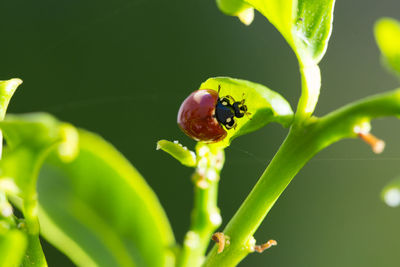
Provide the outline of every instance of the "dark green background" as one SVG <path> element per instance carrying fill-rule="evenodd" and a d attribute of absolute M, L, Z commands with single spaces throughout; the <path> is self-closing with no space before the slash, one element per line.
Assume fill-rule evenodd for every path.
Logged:
<path fill-rule="evenodd" d="M 167 212 L 179 243 L 187 229 L 192 202 L 191 169 L 183 167 L 165 153 L 155 150 L 157 139 L 179 140 L 190 148 L 195 144 L 179 130 L 176 124 L 176 114 L 182 100 L 204 80 L 210 76 L 226 75 L 262 83 L 279 92 L 295 107 L 300 91 L 300 82 L 295 56 L 278 32 L 258 13 L 252 26 L 247 27 L 239 23 L 237 19 L 222 15 L 212 0 L 129 0 L 105 1 L 61 0 L 57 1 L 3 0 L 0 4 L 0 79 L 20 78 L 25 81 L 16 93 L 10 106 L 10 112 L 48 111 L 61 119 L 100 134 L 112 143 L 135 165 L 158 195 Z M 256 235 L 260 243 L 274 237 L 279 245 L 261 255 L 250 255 L 239 266 L 364 266 L 400 266 L 400 210 L 387 207 L 379 199 L 380 191 L 387 181 L 400 174 L 400 122 L 394 119 L 374 121 L 373 132 L 387 142 L 387 148 L 383 154 L 375 156 L 367 145 L 358 140 L 345 140 L 323 151 L 300 172 L 274 207 Z M 374 22 L 382 16 L 390 16 L 400 19 L 400 3 L 396 0 L 366 0 L 340 1 L 336 5 L 333 32 L 328 51 L 321 64 L 322 78 L 322 90 L 316 114 L 321 115 L 355 99 L 394 88 L 400 83 L 380 66 L 379 53 L 374 41 L 372 30 Z M 224 222 L 228 221 L 248 193 L 283 140 L 287 131 L 274 123 L 257 132 L 237 139 L 226 152 L 227 160 L 222 176 L 219 202 Z M 73 266 L 68 260 L 48 245 L 44 245 L 50 266 Z"/>

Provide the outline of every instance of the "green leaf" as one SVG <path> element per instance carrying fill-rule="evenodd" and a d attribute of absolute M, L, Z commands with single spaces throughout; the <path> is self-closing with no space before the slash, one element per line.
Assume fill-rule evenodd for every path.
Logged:
<path fill-rule="evenodd" d="M 245 2 L 241 0 L 228 0 L 230 1 L 222 0 L 216 0 L 218 6 L 221 11 L 228 15 L 235 16 L 236 16 L 246 25 L 250 25 L 254 18 L 254 10 L 250 5 Z"/>
<path fill-rule="evenodd" d="M 187 148 L 182 146 L 178 141 L 171 142 L 166 140 L 161 140 L 157 142 L 157 150 L 161 149 L 162 150 L 169 154 L 176 159 L 182 164 L 189 167 L 195 167 L 196 165 L 196 154 L 192 151 L 188 150 Z"/>
<path fill-rule="evenodd" d="M 387 184 L 382 191 L 381 195 L 382 199 L 388 206 L 393 207 L 398 207 L 400 204 L 400 177 L 394 179 Z"/>
<path fill-rule="evenodd" d="M 0 81 L 0 121 L 4 119 L 10 100 L 18 86 L 22 83 L 22 80 L 16 78 L 4 81 Z M 3 144 L 2 143 L 2 133 L 0 130 L 0 159 L 1 157 Z"/>
<path fill-rule="evenodd" d="M 27 245 L 27 241 L 24 233 L 16 229 L 11 229 L 13 230 L 6 229 L 0 224 L 0 267 L 14 267 L 19 266 L 22 261 Z"/>
<path fill-rule="evenodd" d="M 293 119 L 293 113 L 289 103 L 279 94 L 262 85 L 244 80 L 237 79 L 226 77 L 218 77 L 214 78 L 211 78 L 201 84 L 200 89 L 211 89 L 217 91 L 220 85 L 220 96 L 231 95 L 237 102 L 245 98 L 245 103 L 251 115 L 236 119 L 237 123 L 236 129 L 227 130 L 228 134 L 220 143 L 223 147 L 228 146 L 233 139 L 237 137 L 257 130 L 271 122 L 277 122 L 286 127 L 290 125 Z"/>
<path fill-rule="evenodd" d="M 297 109 L 294 126 L 297 126 L 310 117 L 314 110 L 318 100 L 321 85 L 320 72 L 318 64 L 325 54 L 332 29 L 333 13 L 335 0 L 321 0 L 319 1 L 311 0 L 218 0 L 219 6 L 229 6 L 231 10 L 238 9 L 245 4 L 249 4 L 263 14 L 278 30 L 286 40 L 296 54 L 299 61 L 300 69 L 302 80 L 302 93 Z M 231 15 L 236 15 L 236 13 L 231 13 Z M 223 12 L 228 13 L 224 9 Z"/>
<path fill-rule="evenodd" d="M 376 22 L 374 31 L 375 35 L 376 41 L 381 51 L 384 62 L 387 67 L 392 70 L 398 75 L 400 75 L 400 22 L 394 19 L 388 18 L 382 18 Z"/>
<path fill-rule="evenodd" d="M 42 163 L 52 150 L 51 159 L 43 171 L 39 189 L 41 204 L 39 208 L 41 229 L 47 238 L 79 264 L 83 266 L 168 266 L 174 259 L 171 250 L 174 240 L 167 220 L 155 196 L 138 173 L 133 168 L 114 148 L 97 136 L 81 131 L 79 145 L 79 156 L 75 159 L 78 152 L 78 132 L 70 125 L 59 121 L 46 113 L 7 116 L 6 120 L 0 123 L 0 127 L 4 132 L 7 142 L 7 148 L 3 159 L 0 163 L 0 182 L 17 205 L 22 207 L 29 239 L 29 245 L 22 266 L 46 266 L 38 237 L 36 180 Z"/>
<path fill-rule="evenodd" d="M 28 241 L 28 245 L 24 255 L 23 260 L 21 264 L 21 267 L 46 267 L 48 266 L 40 243 L 39 235 L 35 235 L 29 234 L 27 235 Z"/>
<path fill-rule="evenodd" d="M 0 162 L 0 182 L 7 182 L 12 185 L 7 193 L 15 198 L 17 196 L 21 203 L 20 207 L 26 220 L 28 232 L 33 235 L 38 234 L 39 228 L 37 221 L 37 202 L 36 183 L 39 170 L 44 159 L 52 149 L 56 149 L 59 157 L 66 161 L 70 160 L 76 156 L 77 150 L 77 132 L 71 125 L 57 121 L 54 117 L 43 113 L 32 113 L 34 114 L 14 115 L 8 115 L 5 120 L 0 122 L 0 128 L 4 133 L 7 143 L 3 159 Z"/>
<path fill-rule="evenodd" d="M 291 46 L 293 46 L 292 30 L 296 21 L 295 16 L 296 18 L 297 0 L 248 0 L 247 2 L 251 5 L 266 17 L 278 30 L 284 37 Z"/>
<path fill-rule="evenodd" d="M 28 244 L 21 266 L 47 266 L 39 240 L 39 227 L 37 215 L 38 208 L 37 203 L 36 183 L 39 170 L 44 159 L 53 147 L 58 151 L 57 155 L 64 160 L 71 160 L 76 154 L 77 140 L 77 134 L 75 129 L 68 124 L 59 122 L 54 118 L 49 115 L 41 113 L 36 114 L 18 115 L 8 115 L 5 120 L 0 122 L 0 128 L 4 133 L 7 144 L 4 153 L 3 158 L 0 162 L 0 184 L 4 185 L 2 188 L 22 211 L 25 219 L 20 225 L 21 229 L 27 232 Z"/>
<path fill-rule="evenodd" d="M 22 80 L 18 79 L 19 78 L 15 78 L 13 79 L 2 81 L 0 81 L 0 120 L 3 120 L 10 100 L 18 86 L 22 83 Z"/>
<path fill-rule="evenodd" d="M 155 195 L 138 172 L 133 167 L 116 149 L 100 137 L 80 129 L 79 134 L 79 155 L 72 161 L 68 163 L 63 162 L 53 155 L 49 157 L 40 173 L 38 184 L 39 200 L 40 205 L 39 218 L 43 236 L 72 259 L 78 266 L 172 266 L 174 262 L 174 257 L 171 250 L 174 245 L 174 237 L 164 212 Z"/>
<path fill-rule="evenodd" d="M 298 0 L 297 13 L 294 22 L 294 29 L 292 29 L 292 33 L 295 45 L 295 49 L 302 59 L 304 65 L 309 56 L 315 64 L 319 63 L 326 51 L 328 43 L 332 30 L 333 12 L 335 0 L 321 0 L 317 1 L 313 0 Z"/>
<path fill-rule="evenodd" d="M 256 9 L 266 17 L 280 32 L 298 56 L 303 65 L 318 64 L 325 53 L 332 28 L 333 10 L 335 0 L 321 0 L 319 1 L 311 0 L 222 0 L 217 0 L 217 4 L 224 13 L 236 16 L 250 5 Z"/>

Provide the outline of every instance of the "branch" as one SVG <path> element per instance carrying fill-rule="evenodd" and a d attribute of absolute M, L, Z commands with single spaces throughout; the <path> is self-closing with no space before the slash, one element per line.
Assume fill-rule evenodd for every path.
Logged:
<path fill-rule="evenodd" d="M 276 201 L 297 173 L 313 156 L 324 148 L 335 142 L 345 138 L 357 138 L 355 128 L 368 123 L 372 119 L 385 116 L 400 116 L 400 89 L 390 92 L 363 99 L 343 107 L 321 118 L 312 117 L 297 127 L 292 128 L 283 144 L 255 186 L 234 216 L 227 225 L 223 233 L 230 238 L 230 245 L 221 253 L 217 255 L 217 247 L 213 248 L 209 254 L 204 265 L 210 267 L 225 266 L 223 267 L 236 266 L 248 253 L 252 252 L 251 242 L 254 242 L 253 235 Z"/>
<path fill-rule="evenodd" d="M 178 260 L 177 267 L 198 267 L 203 263 L 205 254 L 213 233 L 221 225 L 221 218 L 217 204 L 219 174 L 224 162 L 224 151 L 220 148 L 209 145 L 198 143 L 196 148 L 197 154 L 197 167 L 193 177 L 195 197 L 191 225 L 189 230 L 186 234 L 181 254 Z"/>

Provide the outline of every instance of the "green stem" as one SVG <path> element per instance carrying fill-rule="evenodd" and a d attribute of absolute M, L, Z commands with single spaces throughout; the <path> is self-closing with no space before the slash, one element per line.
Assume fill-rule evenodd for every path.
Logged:
<path fill-rule="evenodd" d="M 301 77 L 302 85 L 302 91 L 297 108 L 295 116 L 295 126 L 299 125 L 303 122 L 307 120 L 312 114 L 317 104 L 320 92 L 321 82 L 320 71 L 318 65 L 310 62 L 307 65 L 303 64 L 301 60 L 299 60 L 299 65 Z"/>
<path fill-rule="evenodd" d="M 43 251 L 42 247 L 40 242 L 39 235 L 33 235 L 29 234 L 27 235 L 28 239 L 28 246 L 26 250 L 25 255 L 21 264 L 22 267 L 29 266 L 42 267 L 46 267 L 48 266 Z"/>
<path fill-rule="evenodd" d="M 353 138 L 357 136 L 353 128 L 369 121 L 373 118 L 385 116 L 400 116 L 400 89 L 388 93 L 370 97 L 344 107 L 321 118 L 311 118 L 299 128 L 292 128 L 283 144 L 245 201 L 225 228 L 224 234 L 230 237 L 230 246 L 226 247 L 223 253 L 217 254 L 216 247 L 210 252 L 204 265 L 209 267 L 226 266 L 236 266 L 246 255 L 252 251 L 251 242 L 253 235 L 276 201 L 296 174 L 313 156 L 324 148 L 335 142 L 344 138 Z"/>
<path fill-rule="evenodd" d="M 198 159 L 196 172 L 193 177 L 195 197 L 191 225 L 189 230 L 186 234 L 181 254 L 180 255 L 177 266 L 182 267 L 195 267 L 200 266 L 204 261 L 204 256 L 212 235 L 221 223 L 221 219 L 217 203 L 219 175 L 221 169 L 223 165 L 224 158 L 224 154 L 223 150 L 212 146 L 199 143 L 196 149 Z"/>

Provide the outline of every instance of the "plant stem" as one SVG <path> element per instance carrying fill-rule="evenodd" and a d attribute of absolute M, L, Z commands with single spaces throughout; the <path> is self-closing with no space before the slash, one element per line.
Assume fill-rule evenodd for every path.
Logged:
<path fill-rule="evenodd" d="M 252 251 L 250 244 L 253 234 L 281 194 L 295 175 L 312 155 L 312 152 L 308 150 L 304 142 L 299 143 L 295 133 L 290 132 L 287 138 L 249 195 L 232 219 L 225 228 L 224 234 L 230 237 L 230 245 L 220 254 L 216 255 L 216 248 L 213 248 L 204 266 L 236 266 L 246 255 Z"/>
<path fill-rule="evenodd" d="M 217 203 L 219 175 L 221 169 L 223 165 L 224 157 L 224 153 L 222 149 L 200 143 L 196 147 L 198 161 L 196 171 L 193 177 L 195 198 L 190 229 L 186 234 L 181 254 L 178 260 L 177 266 L 182 267 L 195 267 L 200 266 L 204 261 L 204 256 L 212 235 L 221 223 L 221 219 Z"/>
<path fill-rule="evenodd" d="M 354 127 L 369 121 L 373 118 L 385 116 L 400 116 L 400 90 L 367 98 L 346 106 L 321 118 L 311 118 L 300 127 L 292 128 L 283 144 L 253 189 L 224 230 L 224 234 L 230 237 L 230 243 L 221 254 L 217 254 L 217 250 L 215 246 L 208 256 L 204 265 L 209 267 L 236 266 L 248 253 L 252 252 L 251 242 L 253 235 L 276 201 L 299 170 L 319 151 L 333 143 L 344 138 L 356 137 Z"/>
<path fill-rule="evenodd" d="M 296 126 L 307 120 L 312 114 L 317 104 L 320 92 L 321 82 L 320 70 L 317 64 L 310 62 L 305 66 L 299 58 L 299 65 L 301 77 L 302 87 L 302 92 L 299 101 L 296 113 L 294 122 Z"/>

